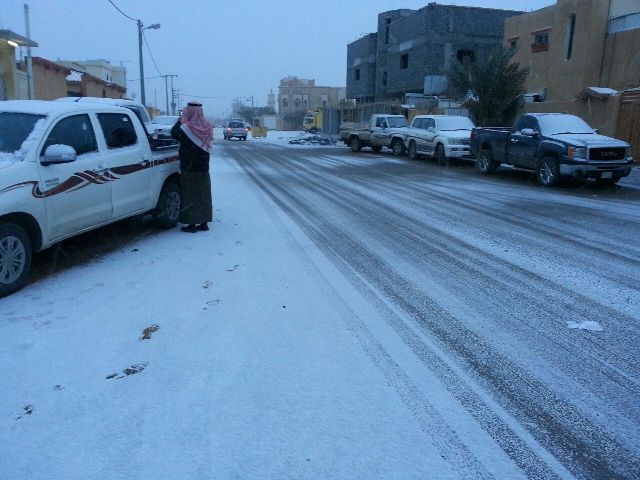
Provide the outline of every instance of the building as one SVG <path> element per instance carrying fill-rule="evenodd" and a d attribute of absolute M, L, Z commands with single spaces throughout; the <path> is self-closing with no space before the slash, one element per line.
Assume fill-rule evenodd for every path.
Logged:
<path fill-rule="evenodd" d="M 87 73 L 108 83 L 113 83 L 126 89 L 126 68 L 123 66 L 118 66 L 112 65 L 109 61 L 100 59 L 98 60 L 77 61 L 65 60 L 57 60 L 56 62 L 69 68 L 76 71 Z"/>
<path fill-rule="evenodd" d="M 517 49 L 513 60 L 531 68 L 525 87 L 530 94 L 539 94 L 536 100 L 557 101 L 574 100 L 588 87 L 608 87 L 617 90 L 640 86 L 640 1 L 634 0 L 558 0 L 556 4 L 539 10 L 507 19 L 505 23 L 505 34 L 504 43 Z"/>
<path fill-rule="evenodd" d="M 298 130 L 302 128 L 302 122 L 306 111 L 312 108 L 336 108 L 345 97 L 345 88 L 337 87 L 316 86 L 314 79 L 304 79 L 293 76 L 289 76 L 281 80 L 279 87 L 278 104 L 278 128 L 285 130 Z"/>
<path fill-rule="evenodd" d="M 65 96 L 97 97 L 106 98 L 126 98 L 126 90 L 123 86 L 110 82 L 105 81 L 88 73 L 71 70 L 70 74 L 66 77 L 67 83 L 67 92 Z"/>
<path fill-rule="evenodd" d="M 0 100 L 28 99 L 28 81 L 26 73 L 18 70 L 16 60 L 16 47 L 38 47 L 37 43 L 29 39 L 9 30 L 0 30 Z"/>
<path fill-rule="evenodd" d="M 446 89 L 446 80 L 444 75 L 454 61 L 480 62 L 502 46 L 505 19 L 523 12 L 485 8 L 465 7 L 431 3 L 418 10 L 401 9 L 384 12 L 378 15 L 377 32 L 366 35 L 348 45 L 347 52 L 347 98 L 362 101 L 378 101 L 403 97 L 407 92 L 434 94 L 442 94 Z"/>

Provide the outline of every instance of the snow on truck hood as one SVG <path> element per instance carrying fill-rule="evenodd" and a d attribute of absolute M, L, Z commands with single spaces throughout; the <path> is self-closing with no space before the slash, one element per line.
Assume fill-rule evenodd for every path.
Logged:
<path fill-rule="evenodd" d="M 577 146 L 586 147 L 612 147 L 625 148 L 630 146 L 629 144 L 623 141 L 613 138 L 598 134 L 594 134 L 576 133 L 577 134 L 569 133 L 567 134 L 561 134 L 549 135 L 550 138 L 554 138 Z"/>

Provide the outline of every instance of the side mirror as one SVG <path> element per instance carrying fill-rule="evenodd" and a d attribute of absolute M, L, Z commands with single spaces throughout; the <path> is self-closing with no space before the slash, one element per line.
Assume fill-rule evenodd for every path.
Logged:
<path fill-rule="evenodd" d="M 68 145 L 61 145 L 57 144 L 55 145 L 51 145 L 47 147 L 41 160 L 41 165 L 46 166 L 53 164 L 69 163 L 74 162 L 77 158 L 77 154 L 74 148 Z"/>
<path fill-rule="evenodd" d="M 533 129 L 529 128 L 526 128 L 520 131 L 521 135 L 530 137 L 534 137 L 535 136 L 535 132 Z"/>
<path fill-rule="evenodd" d="M 435 132 L 435 128 L 433 127 L 428 127 L 427 130 L 427 132 L 433 133 Z"/>
<path fill-rule="evenodd" d="M 599 134 L 599 132 L 600 134 L 599 129 L 594 129 L 594 133 Z"/>

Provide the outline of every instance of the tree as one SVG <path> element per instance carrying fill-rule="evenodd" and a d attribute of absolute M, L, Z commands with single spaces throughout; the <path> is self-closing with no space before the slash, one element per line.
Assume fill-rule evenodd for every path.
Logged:
<path fill-rule="evenodd" d="M 516 50 L 512 48 L 499 51 L 491 55 L 486 62 L 479 64 L 469 62 L 453 64 L 447 73 L 449 92 L 450 97 L 463 103 L 470 111 L 478 125 L 511 125 L 517 116 L 525 92 L 523 87 L 530 68 L 520 68 L 519 62 L 512 63 L 511 60 Z"/>

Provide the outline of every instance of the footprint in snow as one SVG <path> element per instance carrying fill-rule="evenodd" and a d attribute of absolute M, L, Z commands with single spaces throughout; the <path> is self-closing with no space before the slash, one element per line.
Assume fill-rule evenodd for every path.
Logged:
<path fill-rule="evenodd" d="M 24 413 L 16 418 L 16 420 L 20 420 L 21 419 L 25 416 L 27 415 L 31 415 L 33 413 L 34 407 L 33 405 L 26 405 L 23 409 Z"/>
<path fill-rule="evenodd" d="M 212 282 L 207 280 L 207 282 L 206 280 L 202 286 L 203 289 L 208 289 L 213 286 L 213 284 Z"/>
<path fill-rule="evenodd" d="M 604 330 L 602 326 L 598 322 L 594 321 L 585 321 L 579 322 L 571 321 L 567 321 L 567 327 L 571 329 L 585 330 L 590 331 L 595 331 L 599 332 Z"/>
<path fill-rule="evenodd" d="M 207 310 L 218 305 L 220 302 L 220 300 L 219 299 L 216 299 L 206 302 L 205 306 L 202 307 L 203 310 Z"/>
<path fill-rule="evenodd" d="M 154 333 L 160 329 L 159 325 L 155 324 L 153 324 L 143 330 L 142 335 L 143 336 L 139 337 L 139 341 L 150 340 L 153 333 Z"/>
<path fill-rule="evenodd" d="M 241 265 L 234 265 L 233 267 L 226 269 L 226 271 L 231 272 L 232 272 L 236 271 L 239 267 Z"/>
<path fill-rule="evenodd" d="M 123 370 L 121 375 L 118 375 L 118 373 L 114 373 L 110 374 L 105 377 L 107 379 L 119 379 L 142 372 L 148 364 L 148 362 L 142 362 L 144 363 L 135 364 L 128 367 Z"/>

